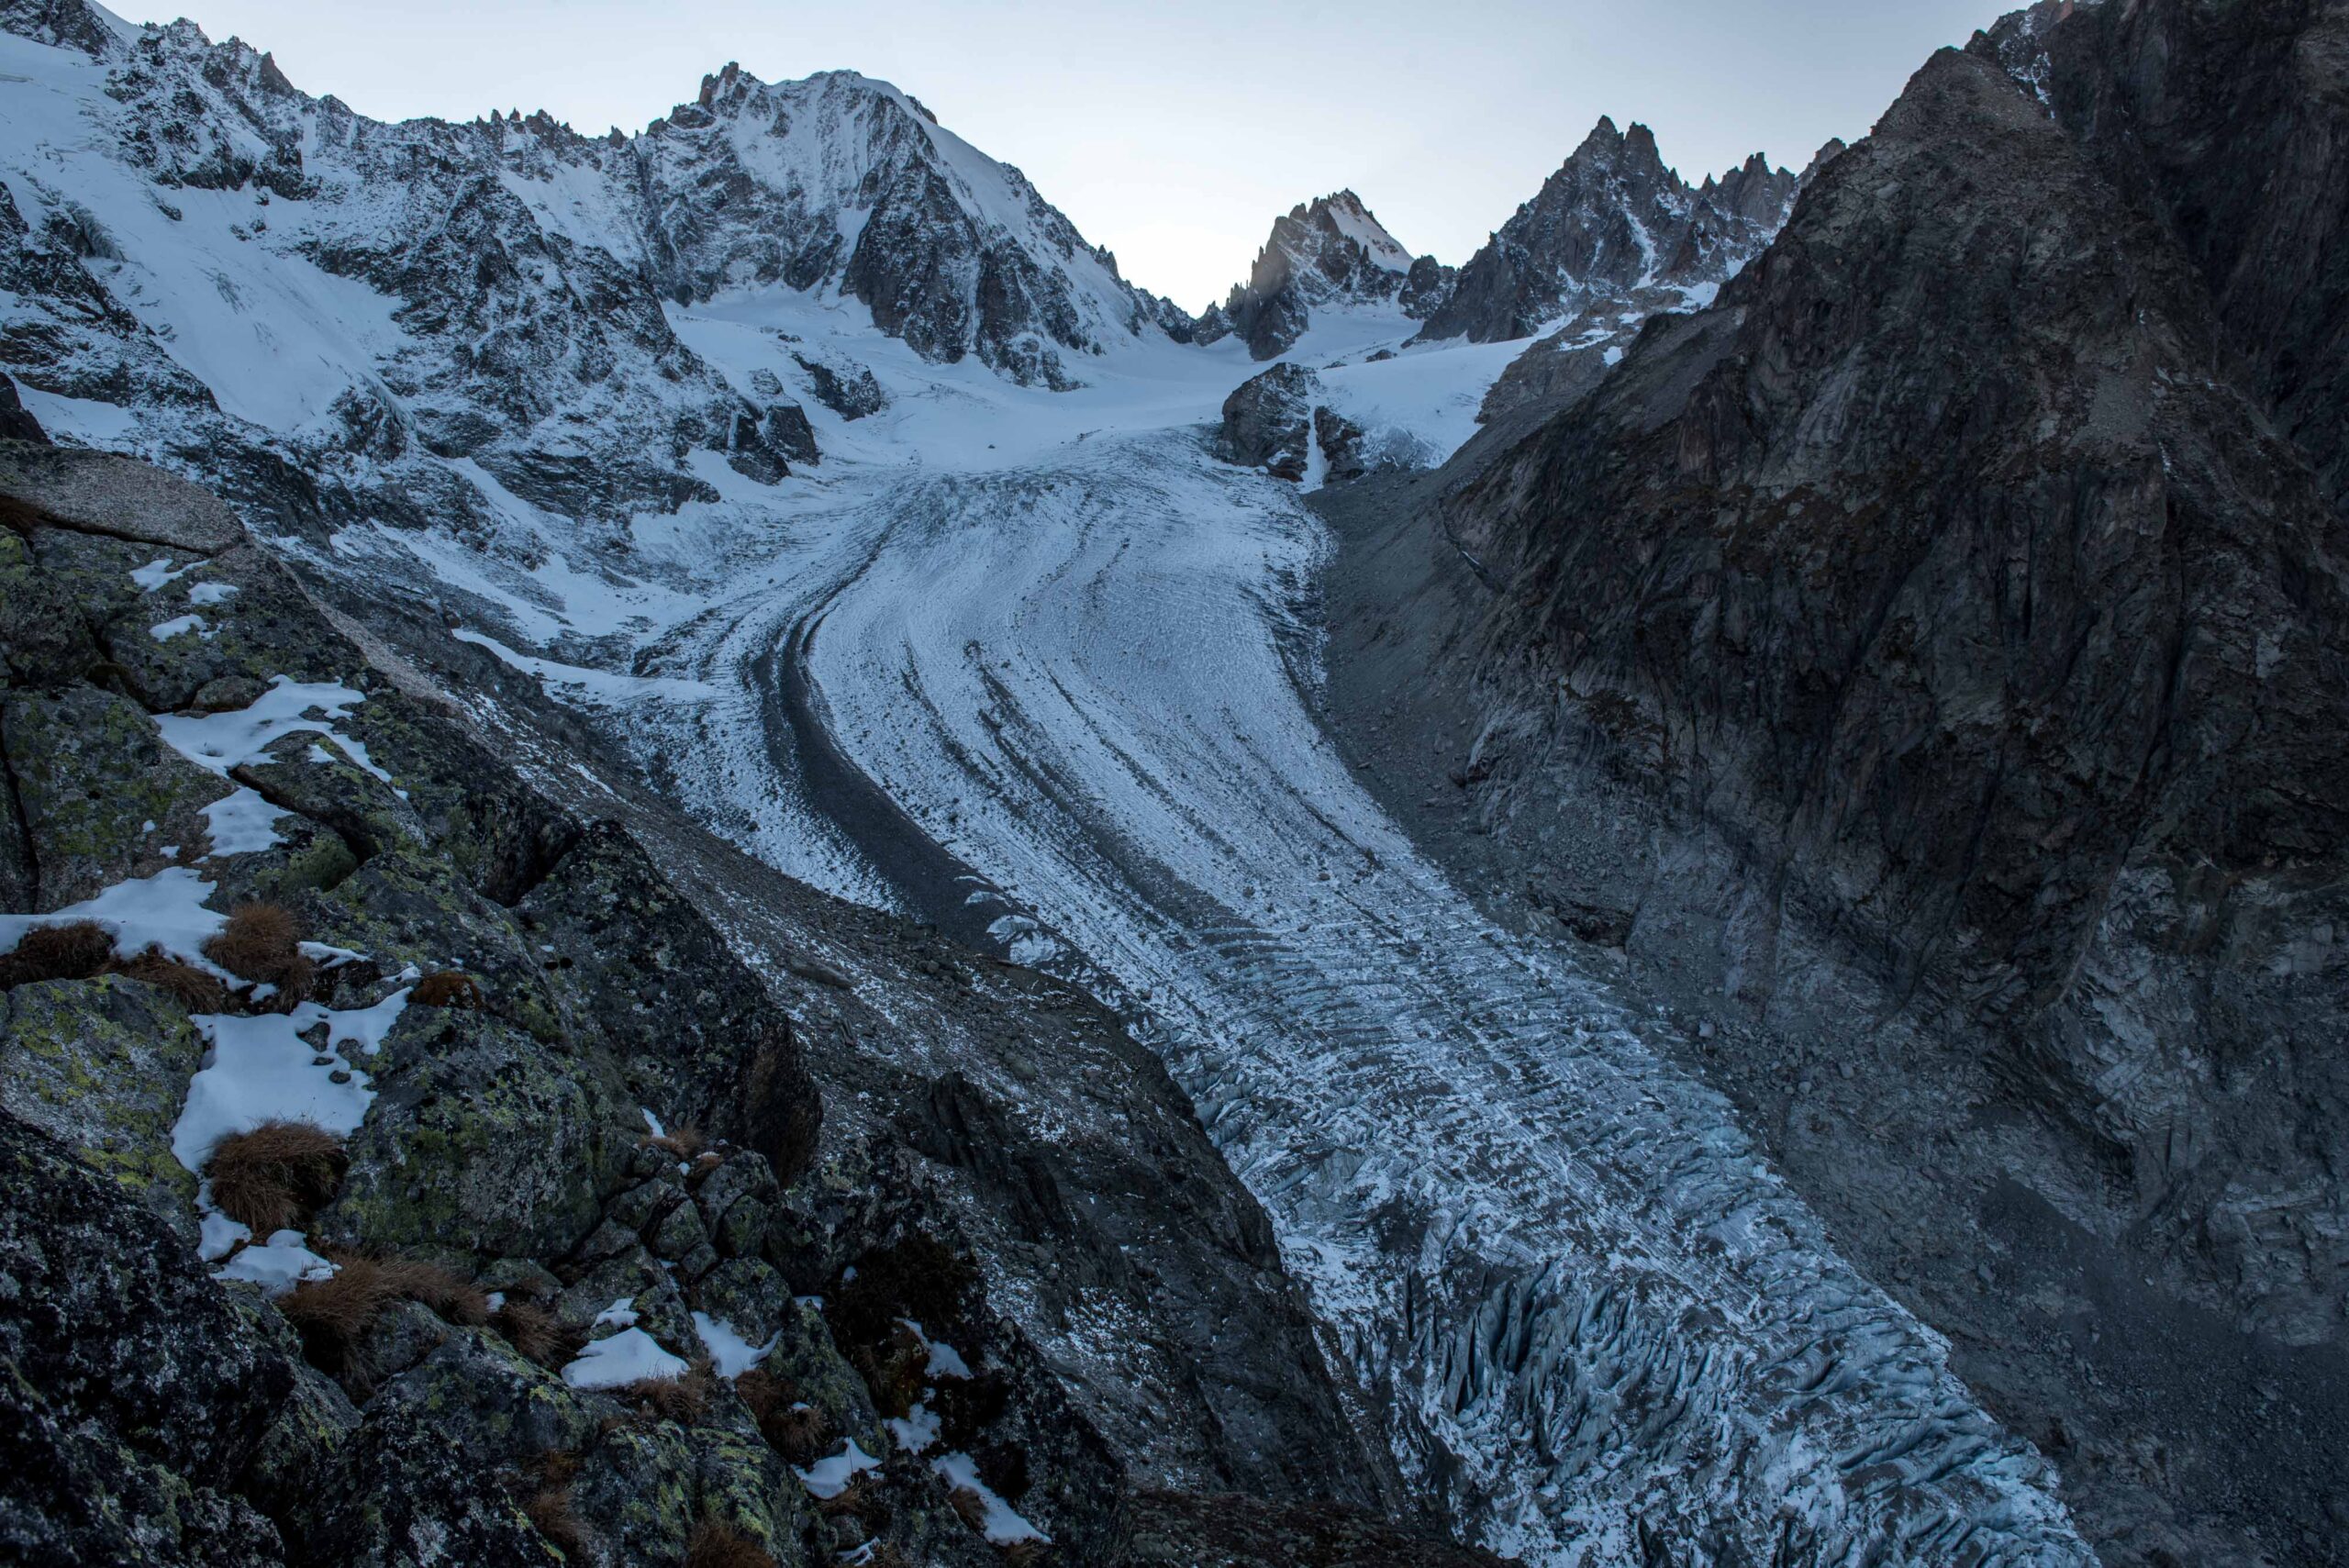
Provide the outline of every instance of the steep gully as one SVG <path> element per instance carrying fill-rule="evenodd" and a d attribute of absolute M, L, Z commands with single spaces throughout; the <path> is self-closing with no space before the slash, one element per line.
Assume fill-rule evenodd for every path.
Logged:
<path fill-rule="evenodd" d="M 1817 1219 L 1766 1166 L 1724 1100 L 1663 1060 L 1605 977 L 1488 923 L 1352 780 L 1309 712 L 1317 669 L 1310 594 L 1325 536 L 1289 489 L 1209 461 L 1193 428 L 1072 442 L 1025 463 L 856 485 L 829 515 L 793 518 L 790 559 L 653 650 L 658 669 L 749 694 L 678 751 L 685 797 L 751 803 L 774 844 L 829 844 L 791 870 L 1082 977 L 1129 1006 L 1193 1097 L 1210 1134 L 1271 1212 L 1371 1426 L 1465 1534 L 1542 1562 L 1638 1561 L 1656 1550 L 1820 1561 L 2087 1561 L 2038 1455 L 1987 1418 L 1945 1366 L 1945 1346 L 1842 1260 Z"/>

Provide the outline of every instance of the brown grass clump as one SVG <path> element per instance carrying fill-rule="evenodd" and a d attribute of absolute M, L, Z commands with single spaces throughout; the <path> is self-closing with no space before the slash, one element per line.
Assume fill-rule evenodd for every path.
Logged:
<path fill-rule="evenodd" d="M 275 1299 L 278 1309 L 296 1329 L 310 1362 L 349 1386 L 365 1388 L 373 1379 L 366 1357 L 365 1336 L 382 1312 L 396 1299 L 417 1300 L 451 1323 L 480 1324 L 488 1318 L 484 1294 L 443 1267 L 420 1261 L 331 1251 L 327 1255 L 339 1271 L 328 1278 L 305 1282 Z"/>
<path fill-rule="evenodd" d="M 1005 1562 L 1013 1568 L 1029 1568 L 1046 1560 L 1051 1555 L 1052 1548 L 1049 1542 L 1030 1538 L 1006 1544 L 998 1549 Z"/>
<path fill-rule="evenodd" d="M 189 1014 L 219 1013 L 228 1009 L 231 998 L 227 986 L 216 975 L 172 957 L 157 947 L 150 947 L 144 952 L 112 965 L 112 973 L 155 986 L 173 997 Z"/>
<path fill-rule="evenodd" d="M 797 1385 L 756 1365 L 737 1377 L 736 1389 L 750 1410 L 763 1438 L 791 1464 L 804 1469 L 830 1452 L 841 1435 L 828 1414 L 806 1402 Z"/>
<path fill-rule="evenodd" d="M 559 1551 L 566 1562 L 578 1562 L 587 1561 L 587 1540 L 585 1532 L 573 1509 L 573 1488 L 566 1484 L 547 1485 L 537 1492 L 524 1504 L 524 1511 L 543 1539 Z"/>
<path fill-rule="evenodd" d="M 965 1526 L 975 1532 L 983 1532 L 988 1511 L 986 1502 L 975 1489 L 966 1485 L 956 1485 L 949 1494 L 950 1506 Z"/>
<path fill-rule="evenodd" d="M 666 1151 L 681 1161 L 690 1162 L 698 1158 L 706 1151 L 706 1140 L 696 1126 L 689 1122 L 678 1122 L 662 1134 L 649 1136 L 643 1140 L 647 1145 Z"/>
<path fill-rule="evenodd" d="M 418 1302 L 450 1323 L 470 1327 L 484 1326 L 491 1318 L 485 1291 L 441 1265 L 420 1260 L 384 1257 L 375 1262 L 392 1296 Z"/>
<path fill-rule="evenodd" d="M 471 976 L 456 971 L 442 971 L 424 975 L 411 987 L 408 998 L 409 1005 L 434 1007 L 478 1010 L 484 1006 L 484 995 L 477 982 Z"/>
<path fill-rule="evenodd" d="M 852 1477 L 833 1497 L 815 1499 L 816 1511 L 829 1518 L 854 1518 L 869 1535 L 879 1533 L 889 1522 L 889 1510 L 869 1472 L 860 1472 Z"/>
<path fill-rule="evenodd" d="M 205 943 L 204 955 L 243 980 L 278 986 L 277 1002 L 288 1007 L 306 995 L 314 965 L 299 952 L 300 929 L 294 916 L 279 905 L 259 902 L 243 904 L 231 912 L 224 929 Z"/>
<path fill-rule="evenodd" d="M 373 1260 L 343 1256 L 338 1273 L 325 1279 L 303 1282 L 275 1299 L 277 1307 L 296 1330 L 308 1361 L 346 1385 L 362 1385 L 369 1381 L 364 1348 L 365 1332 L 395 1297 Z"/>
<path fill-rule="evenodd" d="M 563 1326 L 554 1314 L 535 1301 L 509 1296 L 490 1317 L 490 1326 L 498 1331 L 519 1355 L 541 1366 L 551 1367 L 562 1365 L 576 1356 L 584 1337 Z"/>
<path fill-rule="evenodd" d="M 95 976 L 113 960 L 114 938 L 102 925 L 85 920 L 26 929 L 14 951 L 0 957 L 0 989 L 46 980 L 79 980 Z"/>
<path fill-rule="evenodd" d="M 696 1526 L 688 1540 L 684 1568 L 776 1568 L 776 1559 L 754 1538 L 736 1527 L 706 1518 Z"/>
<path fill-rule="evenodd" d="M 673 1378 L 643 1378 L 612 1390 L 643 1419 L 693 1427 L 706 1418 L 717 1390 L 716 1378 L 707 1360 L 697 1360 L 682 1375 Z"/>
<path fill-rule="evenodd" d="M 272 1120 L 250 1130 L 222 1138 L 206 1162 L 205 1173 L 211 1180 L 213 1201 L 224 1213 L 262 1237 L 295 1225 L 332 1198 L 349 1164 L 340 1139 L 320 1127 L 302 1121 Z"/>

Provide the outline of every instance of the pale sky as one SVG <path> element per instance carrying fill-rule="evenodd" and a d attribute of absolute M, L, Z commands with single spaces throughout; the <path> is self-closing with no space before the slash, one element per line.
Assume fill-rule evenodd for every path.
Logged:
<path fill-rule="evenodd" d="M 1091 240 L 1115 250 L 1125 275 L 1196 312 L 1243 276 L 1274 217 L 1298 201 L 1350 185 L 1409 250 L 1460 263 L 1542 183 L 1602 114 L 1653 127 L 1664 156 L 1693 182 L 1756 150 L 1798 169 L 1829 136 L 1862 136 L 1935 47 L 1958 43 L 2021 0 L 1349 0 L 1348 5 L 1197 0 L 1154 6 L 1089 0 L 977 5 L 939 0 L 780 4 L 739 0 L 185 0 L 207 35 L 271 50 L 295 85 L 382 118 L 543 108 L 584 131 L 634 130 L 696 94 L 701 76 L 732 60 L 769 81 L 844 67 L 895 82 L 986 153 L 1019 166 Z M 172 10 L 112 0 L 133 19 L 167 18 Z"/>

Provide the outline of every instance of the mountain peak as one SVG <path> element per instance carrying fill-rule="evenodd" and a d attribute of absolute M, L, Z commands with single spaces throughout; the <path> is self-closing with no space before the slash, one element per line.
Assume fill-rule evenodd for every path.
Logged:
<path fill-rule="evenodd" d="M 1417 262 L 1352 189 L 1342 189 L 1298 205 L 1275 221 L 1245 284 L 1235 286 L 1224 303 L 1202 318 L 1202 341 L 1213 341 L 1230 331 L 1242 336 L 1257 359 L 1271 359 L 1286 350 L 1305 330 L 1314 308 L 1403 306 L 1408 314 L 1428 290 L 1430 280 L 1449 275 L 1428 257 Z"/>
<path fill-rule="evenodd" d="M 1651 128 L 1636 120 L 1620 133 L 1610 117 L 1604 117 L 1543 185 L 1461 271 L 1450 298 L 1429 317 L 1422 338 L 1495 341 L 1532 335 L 1549 323 L 1610 300 L 1640 314 L 1702 300 L 1763 247 L 1784 220 L 1798 184 L 1757 152 L 1738 169 L 1693 189 L 1664 162 Z"/>

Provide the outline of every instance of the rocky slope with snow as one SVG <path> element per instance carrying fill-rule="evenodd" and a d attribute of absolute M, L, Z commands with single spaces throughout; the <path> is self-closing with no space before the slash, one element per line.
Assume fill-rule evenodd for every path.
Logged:
<path fill-rule="evenodd" d="M 842 72 L 772 86 L 730 67 L 638 137 L 586 138 L 542 116 L 384 125 L 295 90 L 268 58 L 239 43 L 210 44 L 192 24 L 134 30 L 79 0 L 12 0 L 5 41 L 40 88 L 11 96 L 4 277 L 13 297 L 0 326 L 0 360 L 47 395 L 142 410 L 143 450 L 217 474 L 234 493 L 260 499 L 290 484 L 342 515 L 451 521 L 481 537 L 502 524 L 483 487 L 617 531 L 634 512 L 716 498 L 711 466 L 767 483 L 812 458 L 805 405 L 831 400 L 821 350 L 781 358 L 768 376 L 732 385 L 678 339 L 666 313 L 721 290 L 780 289 L 862 304 L 875 327 L 941 363 L 971 357 L 1021 382 L 1065 388 L 1105 347 L 1140 336 L 1188 336 L 1184 315 L 1133 287 L 1013 170 L 979 154 L 892 86 Z"/>
<path fill-rule="evenodd" d="M 2254 257 L 2281 270 L 2298 309 L 2339 289 L 2339 264 L 2311 242 L 2342 199 L 2321 174 L 2345 96 L 2339 6 L 2043 6 L 1929 63 L 1875 130 L 1817 176 L 1782 233 L 1699 313 L 1652 321 L 1620 363 L 1531 428 L 1495 431 L 1439 475 L 1333 501 L 1363 573 L 1335 594 L 1340 703 L 1403 799 L 1434 788 L 1461 801 L 1453 863 L 1469 884 L 1504 890 L 1534 923 L 1625 952 L 1631 973 L 1700 1032 L 1692 1058 L 1738 1099 L 1851 1248 L 1958 1346 L 1964 1374 L 2011 1421 L 2062 1446 L 2074 1506 L 2114 1561 L 2328 1562 L 2344 1443 L 2343 968 L 2337 957 L 2349 604 L 2323 395 L 2341 364 L 2323 329 L 2280 325 Z M 2277 148 L 2273 174 L 2240 180 L 2243 146 Z"/>
<path fill-rule="evenodd" d="M 1739 169 L 1693 188 L 1662 162 L 1652 131 L 1636 122 L 1624 131 L 1605 117 L 1529 201 L 1462 267 L 1441 306 L 1428 313 L 1423 336 L 1432 341 L 1463 336 L 1477 343 L 1530 337 L 1547 325 L 1608 306 L 1631 306 L 1642 316 L 1669 303 L 1679 309 L 1703 303 L 1772 237 L 1784 220 L 1799 183 L 1797 177 L 1756 154 Z"/>
<path fill-rule="evenodd" d="M 1234 286 L 1227 299 L 1202 315 L 1194 328 L 1199 342 L 1213 342 L 1225 334 L 1237 334 L 1258 360 L 1271 360 L 1290 350 L 1311 325 L 1314 310 L 1395 309 L 1409 319 L 1423 318 L 1449 295 L 1454 273 L 1430 256 L 1411 257 L 1350 189 L 1300 205 L 1276 221 L 1245 283 Z"/>
<path fill-rule="evenodd" d="M 1475 1562 L 1380 1516 L 1421 1521 L 1351 1428 L 1267 1228 L 1156 1061 L 1083 994 L 789 883 L 686 823 L 487 653 L 428 672 L 317 600 L 204 492 L 126 461 L 12 442 L 0 449 L 0 752 L 10 808 L 0 829 L 0 1354 L 9 1368 L 0 1542 L 31 1561 L 180 1562 L 676 1562 L 696 1531 L 734 1531 L 780 1564 L 898 1552 L 907 1561 L 1149 1561 L 1174 1521 L 1255 1507 L 1287 1528 L 1347 1534 L 1366 1562 Z M 332 1181 L 271 1232 L 236 1221 L 220 1152 L 239 1135 L 283 1118 L 326 1129 L 341 1145 Z M 306 943 L 268 984 L 217 939 L 232 911 L 262 901 L 285 911 Z M 31 958 L 39 934 L 92 920 L 96 951 Z M 513 768 L 559 755 L 552 793 Z"/>

